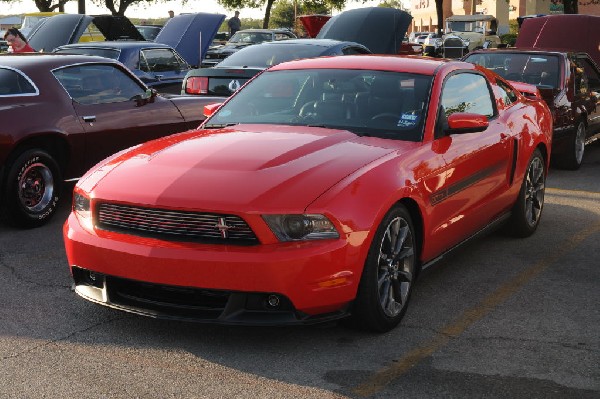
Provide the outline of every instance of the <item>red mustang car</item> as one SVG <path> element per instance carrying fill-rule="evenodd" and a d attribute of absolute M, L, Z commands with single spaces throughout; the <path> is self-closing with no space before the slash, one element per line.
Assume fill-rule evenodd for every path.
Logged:
<path fill-rule="evenodd" d="M 545 181 L 551 145 L 552 118 L 544 101 L 526 98 L 494 73 L 469 63 L 406 57 L 350 56 L 303 60 L 280 64 L 258 75 L 210 116 L 201 128 L 154 141 L 117 154 L 93 168 L 76 184 L 72 212 L 64 226 L 65 246 L 77 294 L 96 303 L 147 316 L 232 324 L 308 324 L 352 316 L 361 327 L 384 332 L 396 326 L 404 315 L 417 274 L 474 235 L 506 221 L 514 236 L 528 236 L 536 230 L 542 213 Z M 209 114 L 218 107 L 205 107 Z"/>

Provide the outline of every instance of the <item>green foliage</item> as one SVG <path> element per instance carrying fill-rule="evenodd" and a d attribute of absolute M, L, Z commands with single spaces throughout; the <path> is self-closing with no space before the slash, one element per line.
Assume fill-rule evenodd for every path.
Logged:
<path fill-rule="evenodd" d="M 399 9 L 407 11 L 411 11 L 406 9 L 405 8 L 403 4 L 402 1 L 398 0 L 385 0 L 378 4 L 378 7 L 393 8 Z"/>
<path fill-rule="evenodd" d="M 500 36 L 501 42 L 507 44 L 512 47 L 513 46 L 515 45 L 517 37 L 517 35 L 513 33 L 509 33 Z"/>
<path fill-rule="evenodd" d="M 297 16 L 315 14 L 330 14 L 330 10 L 323 4 L 318 4 L 314 1 L 298 1 L 296 4 L 296 10 L 294 10 L 294 2 L 291 0 L 280 0 L 275 3 L 271 13 L 271 22 L 270 27 L 275 28 L 288 28 L 293 29 L 298 36 L 304 36 L 304 31 L 302 25 L 293 17 Z"/>

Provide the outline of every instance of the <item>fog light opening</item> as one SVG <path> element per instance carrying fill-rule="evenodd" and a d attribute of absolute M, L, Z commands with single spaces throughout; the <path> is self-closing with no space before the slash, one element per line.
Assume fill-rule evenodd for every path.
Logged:
<path fill-rule="evenodd" d="M 267 304 L 269 308 L 275 309 L 279 307 L 281 302 L 279 296 L 272 294 L 267 297 Z"/>

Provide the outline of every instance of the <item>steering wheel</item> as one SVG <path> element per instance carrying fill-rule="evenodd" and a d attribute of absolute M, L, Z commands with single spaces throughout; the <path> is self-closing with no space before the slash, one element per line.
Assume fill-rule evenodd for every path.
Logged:
<path fill-rule="evenodd" d="M 315 107 L 316 101 L 311 101 L 306 103 L 301 107 L 299 112 L 299 116 L 303 118 L 316 115 L 315 114 Z"/>

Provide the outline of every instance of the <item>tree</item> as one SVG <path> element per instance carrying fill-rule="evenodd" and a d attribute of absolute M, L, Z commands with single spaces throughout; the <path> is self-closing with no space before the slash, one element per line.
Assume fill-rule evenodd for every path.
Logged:
<path fill-rule="evenodd" d="M 393 8 L 400 9 L 408 12 L 411 10 L 405 8 L 404 5 L 401 0 L 385 0 L 378 4 L 378 7 Z"/>
<path fill-rule="evenodd" d="M 311 1 L 296 1 L 296 9 L 294 9 L 294 0 L 279 0 L 272 9 L 271 18 L 272 26 L 277 27 L 296 27 L 296 22 L 294 18 L 300 15 L 319 14 L 329 14 L 329 10 L 324 4 L 315 4 Z"/>
<path fill-rule="evenodd" d="M 93 4 L 100 6 L 104 6 L 110 11 L 112 15 L 124 16 L 127 8 L 131 5 L 135 3 L 146 3 L 149 5 L 153 5 L 157 3 L 163 3 L 167 0 L 91 0 Z M 187 1 L 183 1 L 184 4 Z"/>
<path fill-rule="evenodd" d="M 220 5 L 229 10 L 232 10 L 244 8 L 260 8 L 265 6 L 265 14 L 263 22 L 263 28 L 268 28 L 270 20 L 271 12 L 273 6 L 276 0 L 216 0 Z M 318 5 L 325 5 L 332 9 L 341 9 L 346 5 L 347 0 L 307 0 L 302 3 L 311 8 Z M 364 3 L 367 0 L 349 0 L 356 2 L 360 1 Z"/>
<path fill-rule="evenodd" d="M 51 12 L 55 11 L 64 10 L 64 5 L 71 0 L 58 0 L 54 5 L 53 2 L 55 0 L 34 0 L 36 6 L 40 12 Z M 11 1 L 3 0 L 7 2 L 13 2 Z"/>

